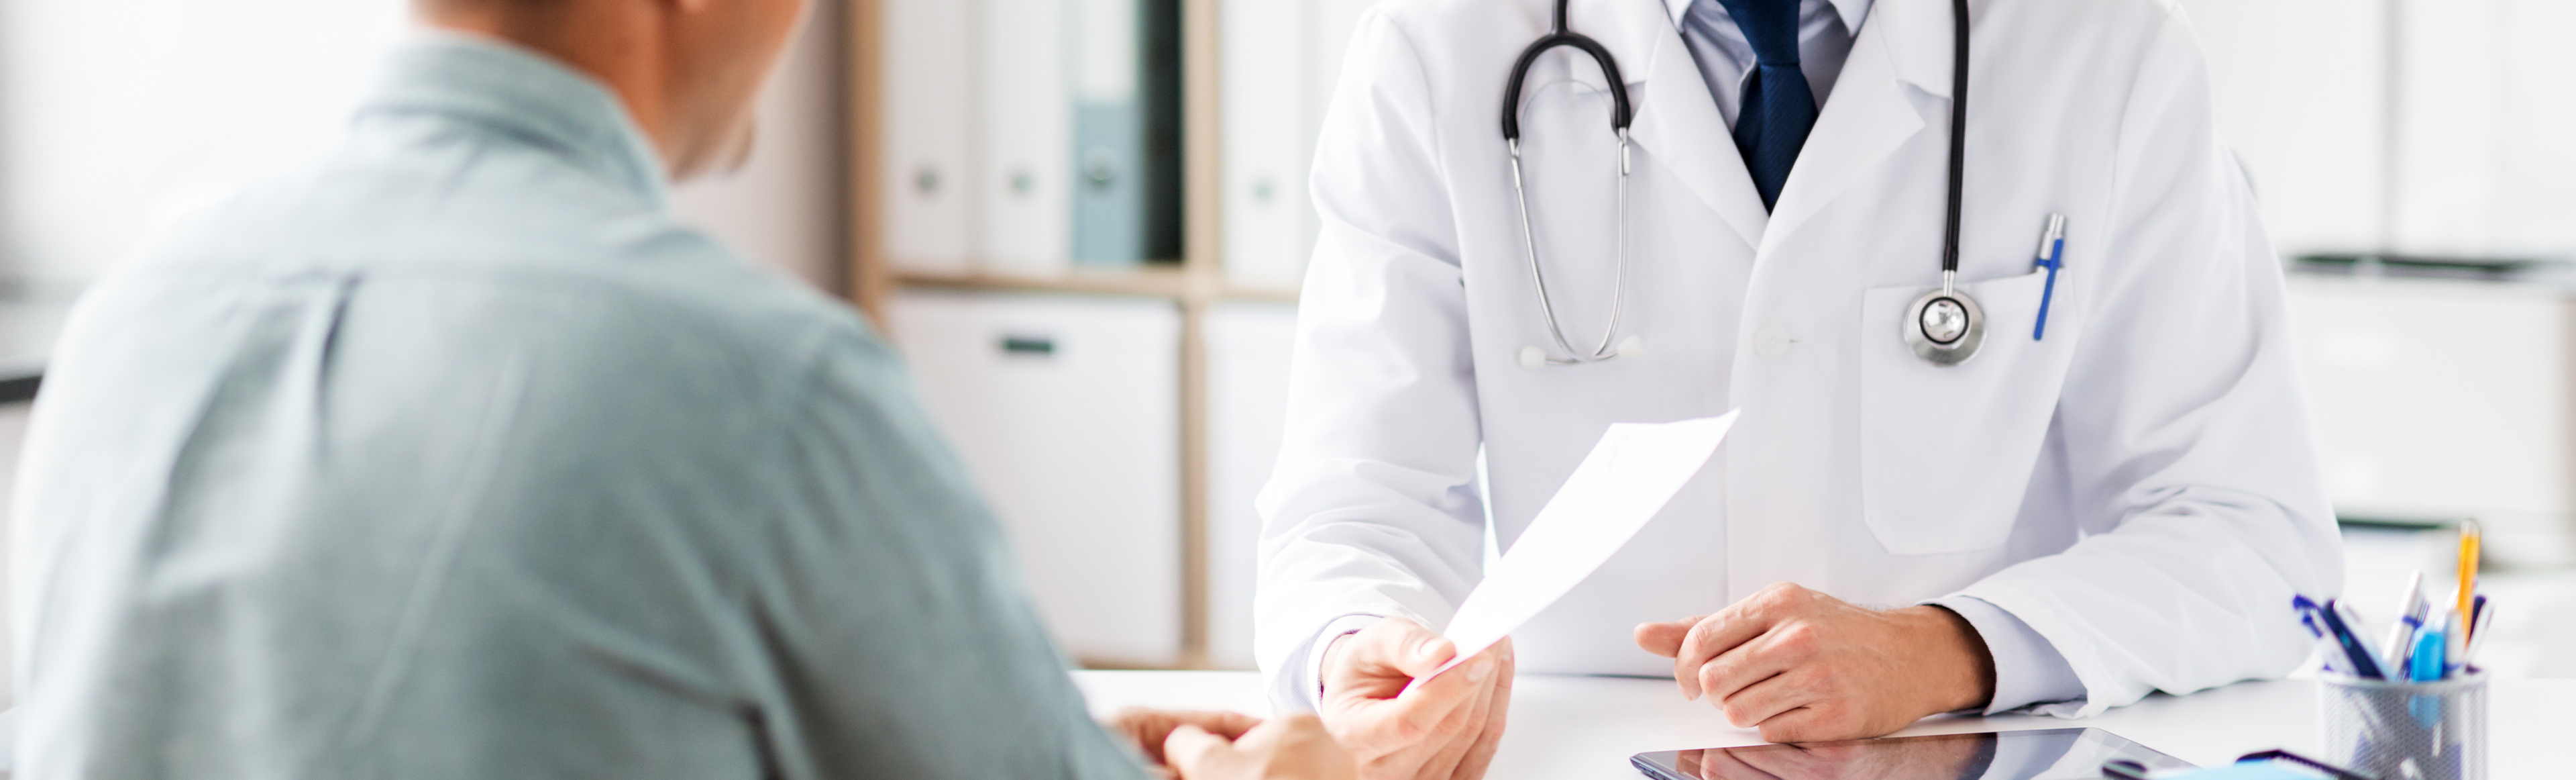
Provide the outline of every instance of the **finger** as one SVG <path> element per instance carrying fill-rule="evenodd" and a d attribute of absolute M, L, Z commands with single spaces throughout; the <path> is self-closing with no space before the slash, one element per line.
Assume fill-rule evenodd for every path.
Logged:
<path fill-rule="evenodd" d="M 1698 616 L 1673 621 L 1641 623 L 1634 629 L 1634 640 L 1639 647 L 1663 657 L 1672 658 L 1678 656 L 1683 641 L 1690 629 L 1707 616 Z"/>
<path fill-rule="evenodd" d="M 1820 697 L 1812 684 L 1810 675 L 1798 672 L 1791 672 L 1756 681 L 1728 695 L 1711 694 L 1710 700 L 1718 705 L 1732 724 L 1741 727 L 1757 727 L 1785 712 L 1817 701 Z"/>
<path fill-rule="evenodd" d="M 1493 688 L 1489 683 L 1481 686 L 1474 692 L 1470 705 L 1452 712 L 1438 729 L 1442 737 L 1426 759 L 1417 775 L 1425 780 L 1445 780 L 1453 775 L 1481 735 L 1482 727 L 1489 717 Z M 1492 656 L 1481 654 L 1472 663 L 1494 663 Z"/>
<path fill-rule="evenodd" d="M 1178 722 L 1196 726 L 1202 729 L 1229 739 L 1237 739 L 1263 722 L 1260 718 L 1238 712 L 1228 711 L 1192 711 L 1172 711 Z"/>
<path fill-rule="evenodd" d="M 1171 731 L 1180 725 L 1189 724 L 1230 739 L 1236 738 L 1261 722 L 1258 718 L 1230 711 L 1207 711 L 1161 710 L 1137 707 L 1131 707 L 1118 712 L 1107 725 L 1115 732 L 1125 737 L 1157 763 L 1163 763 L 1162 746 Z"/>
<path fill-rule="evenodd" d="M 1814 633 L 1799 623 L 1777 626 L 1771 631 L 1737 646 L 1702 665 L 1695 676 L 1702 695 L 1714 702 L 1724 702 L 1746 688 L 1799 668 L 1813 659 Z"/>
<path fill-rule="evenodd" d="M 1675 656 L 1674 675 L 1687 699 L 1699 699 L 1705 692 L 1700 681 L 1700 670 L 1714 659 L 1762 632 L 1769 626 L 1758 617 L 1735 614 L 1730 610 L 1715 614 L 1695 625 L 1688 633 Z"/>
<path fill-rule="evenodd" d="M 1847 723 L 1829 708 L 1811 705 L 1795 708 L 1781 713 L 1759 724 L 1760 735 L 1767 741 L 1787 743 L 1829 741 L 1881 736 L 1856 727 L 1855 723 Z"/>
<path fill-rule="evenodd" d="M 1490 766 L 1507 724 L 1511 696 L 1516 676 L 1516 661 L 1507 638 L 1501 646 L 1501 675 L 1496 681 L 1483 730 L 1451 776 L 1451 780 L 1480 780 Z"/>
<path fill-rule="evenodd" d="M 1233 745 L 1225 738 L 1189 724 L 1184 724 L 1172 729 L 1161 748 L 1168 765 L 1184 777 L 1214 777 L 1220 774 L 1217 767 L 1233 754 Z"/>
<path fill-rule="evenodd" d="M 1388 618 L 1344 639 L 1329 660 L 1327 690 L 1374 698 L 1392 698 L 1416 677 L 1435 669 L 1454 655 L 1454 647 L 1445 639 L 1403 619 Z"/>
<path fill-rule="evenodd" d="M 1772 586 L 1737 602 L 1699 622 L 1690 630 L 1676 656 L 1675 674 L 1688 698 L 1696 699 L 1704 693 L 1698 686 L 1696 670 L 1712 659 L 1765 632 L 1777 621 L 1799 611 L 1804 605 L 1810 592 L 1793 585 L 1782 584 Z"/>
<path fill-rule="evenodd" d="M 1452 733 L 1448 730 L 1464 725 L 1459 714 L 1475 704 L 1487 681 L 1495 671 L 1493 658 L 1477 657 L 1445 673 L 1430 678 L 1402 693 L 1395 700 L 1404 731 L 1423 737 Z"/>

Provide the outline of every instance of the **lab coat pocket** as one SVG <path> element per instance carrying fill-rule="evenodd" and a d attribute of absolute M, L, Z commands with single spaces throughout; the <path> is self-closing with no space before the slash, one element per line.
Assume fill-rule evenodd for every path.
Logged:
<path fill-rule="evenodd" d="M 1865 521 L 1889 553 L 1913 555 L 1967 552 L 2000 546 L 2007 540 L 2044 441 L 2081 327 L 2070 272 L 2059 272 L 2043 339 L 2032 338 L 2048 276 L 2043 272 L 1962 285 L 1989 316 L 1981 347 L 1973 357 L 1957 366 L 1936 366 L 1916 356 L 1904 341 L 1900 323 L 1907 305 L 1929 288 L 1918 286 L 1874 288 L 1864 292 L 1861 341 L 1861 476 Z"/>

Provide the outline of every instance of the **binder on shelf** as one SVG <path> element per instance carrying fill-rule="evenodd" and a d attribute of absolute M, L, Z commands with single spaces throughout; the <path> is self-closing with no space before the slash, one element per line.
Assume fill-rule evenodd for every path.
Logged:
<path fill-rule="evenodd" d="M 982 36 L 977 57 L 982 69 L 974 93 L 979 112 L 980 175 L 977 217 L 978 255 L 984 270 L 1023 275 L 1056 275 L 1069 264 L 1072 125 L 1067 50 L 1071 0 L 980 0 Z"/>
<path fill-rule="evenodd" d="M 1182 165 L 1179 1 L 1175 0 L 1073 0 L 1079 5 L 1073 91 L 1075 184 L 1072 188 L 1072 257 L 1077 263 L 1115 265 L 1177 260 L 1181 255 Z"/>
<path fill-rule="evenodd" d="M 1268 0 L 1223 0 L 1220 35 L 1224 172 L 1223 199 L 1225 273 L 1230 283 L 1249 288 L 1294 289 L 1302 280 L 1319 226 L 1306 186 L 1322 118 L 1358 17 L 1375 0 L 1322 0 L 1310 3 L 1285 3 Z"/>
<path fill-rule="evenodd" d="M 1313 72 L 1310 28 L 1315 12 L 1309 5 L 1268 0 L 1225 0 L 1221 9 L 1221 51 L 1224 256 L 1226 277 L 1235 285 L 1266 288 L 1293 287 L 1302 273 L 1317 227 L 1304 185 L 1311 162 L 1317 119 L 1308 82 Z"/>
<path fill-rule="evenodd" d="M 978 252 L 976 213 L 978 205 L 975 102 L 967 98 L 977 87 L 977 4 L 968 2 L 897 0 L 882 5 L 884 30 L 880 51 L 883 124 L 879 192 L 884 211 L 882 243 L 893 266 L 908 271 L 967 272 Z"/>

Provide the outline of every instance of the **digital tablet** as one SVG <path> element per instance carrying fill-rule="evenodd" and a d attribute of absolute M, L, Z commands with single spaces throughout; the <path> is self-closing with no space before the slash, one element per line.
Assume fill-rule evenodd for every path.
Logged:
<path fill-rule="evenodd" d="M 1641 753 L 1631 763 L 1648 777 L 1660 780 L 2041 780 L 2099 780 L 2104 762 L 2127 758 L 2151 770 L 2190 769 L 2193 765 L 2098 728 L 2064 728 L 1871 739 L 1820 743 L 1782 744 Z"/>

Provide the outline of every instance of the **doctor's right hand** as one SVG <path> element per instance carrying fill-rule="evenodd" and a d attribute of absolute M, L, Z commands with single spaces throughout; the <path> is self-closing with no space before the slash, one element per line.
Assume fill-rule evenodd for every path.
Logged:
<path fill-rule="evenodd" d="M 1407 691 L 1412 679 L 1440 667 L 1456 653 L 1449 641 L 1404 618 L 1384 618 L 1364 630 L 1334 639 L 1322 662 L 1323 690 L 1319 714 L 1328 730 L 1357 758 L 1360 780 L 1479 780 L 1487 770 L 1505 725 L 1514 671 L 1510 642 L 1507 638 L 1478 656 Z"/>

